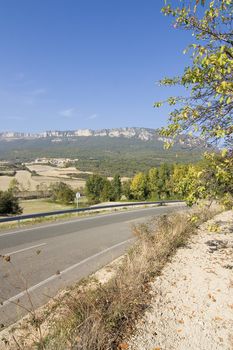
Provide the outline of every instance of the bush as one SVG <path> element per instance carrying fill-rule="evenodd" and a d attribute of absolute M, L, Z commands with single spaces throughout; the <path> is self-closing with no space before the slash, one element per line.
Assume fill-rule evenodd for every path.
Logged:
<path fill-rule="evenodd" d="M 19 205 L 18 198 L 15 197 L 12 191 L 8 190 L 9 191 L 0 191 L 0 215 L 17 214 L 18 214 L 22 213 L 22 209 Z"/>
<path fill-rule="evenodd" d="M 229 193 L 227 193 L 221 198 L 220 203 L 221 204 L 223 205 L 224 209 L 229 210 L 231 210 L 233 207 L 233 196 Z"/>
<path fill-rule="evenodd" d="M 85 193 L 90 203 L 97 203 L 101 201 L 114 201 L 119 200 L 121 199 L 122 191 L 122 187 L 121 180 L 119 175 L 115 175 L 112 181 L 108 180 L 106 177 L 96 174 L 92 174 L 94 175 L 90 175 L 86 182 L 85 191 Z"/>
<path fill-rule="evenodd" d="M 74 202 L 75 197 L 75 193 L 70 186 L 62 182 L 58 182 L 60 183 L 56 183 L 50 186 L 50 189 L 52 194 L 51 199 L 54 201 L 60 202 L 65 204 L 69 204 Z"/>

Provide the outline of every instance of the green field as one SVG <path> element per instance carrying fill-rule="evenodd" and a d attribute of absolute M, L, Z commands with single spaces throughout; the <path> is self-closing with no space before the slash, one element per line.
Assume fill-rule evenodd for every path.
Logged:
<path fill-rule="evenodd" d="M 20 201 L 20 205 L 23 209 L 23 214 L 30 214 L 44 212 L 51 211 L 55 211 L 65 209 L 72 209 L 77 207 L 73 205 L 66 205 L 49 201 L 45 199 L 34 199 L 32 200 L 28 200 Z M 79 207 L 81 207 L 85 206 L 86 200 L 87 199 L 83 198 L 80 201 Z"/>
<path fill-rule="evenodd" d="M 75 207 L 73 206 L 69 206 L 57 203 L 49 202 L 48 200 L 42 199 L 37 199 L 33 200 L 30 200 L 20 201 L 20 205 L 23 209 L 23 214 L 31 214 L 41 212 L 53 211 L 65 209 L 71 209 Z"/>

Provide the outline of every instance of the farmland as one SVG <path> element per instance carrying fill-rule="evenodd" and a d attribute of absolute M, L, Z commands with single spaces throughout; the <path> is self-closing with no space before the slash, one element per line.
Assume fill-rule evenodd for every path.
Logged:
<path fill-rule="evenodd" d="M 54 167 L 47 165 L 41 165 L 27 164 L 28 170 L 17 170 L 15 176 L 0 176 L 0 190 L 7 190 L 13 178 L 15 178 L 19 183 L 21 191 L 34 191 L 48 187 L 52 184 L 56 182 L 62 181 L 70 185 L 73 189 L 82 188 L 85 186 L 85 179 L 79 178 L 78 177 L 81 172 L 73 167 L 64 168 Z"/>

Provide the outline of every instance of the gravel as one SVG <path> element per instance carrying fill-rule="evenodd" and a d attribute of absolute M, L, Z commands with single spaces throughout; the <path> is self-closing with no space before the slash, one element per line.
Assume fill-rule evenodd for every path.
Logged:
<path fill-rule="evenodd" d="M 229 350 L 233 350 L 233 211 L 227 211 L 216 216 L 202 226 L 187 247 L 179 249 L 171 262 L 167 264 L 162 273 L 152 284 L 152 301 L 150 308 L 137 324 L 134 334 L 129 341 L 129 350 Z"/>

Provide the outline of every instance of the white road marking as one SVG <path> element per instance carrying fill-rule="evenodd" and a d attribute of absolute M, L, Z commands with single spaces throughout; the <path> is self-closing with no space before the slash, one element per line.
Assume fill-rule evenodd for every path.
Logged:
<path fill-rule="evenodd" d="M 5 255 L 6 255 L 10 256 L 15 254 L 18 253 L 22 252 L 35 248 L 46 245 L 48 243 L 43 243 L 36 245 L 25 248 L 15 251 L 4 254 Z"/>
<path fill-rule="evenodd" d="M 5 306 L 12 303 L 16 300 L 44 285 L 53 280 L 60 277 L 60 276 L 65 274 L 70 271 L 88 262 L 95 258 L 96 258 L 118 247 L 134 240 L 136 239 L 132 238 L 122 242 L 105 249 L 105 250 L 99 252 L 69 267 L 60 272 L 61 273 L 57 275 L 53 275 L 33 286 L 32 286 L 18 294 L 4 301 L 2 305 L 0 305 L 0 309 Z"/>
<path fill-rule="evenodd" d="M 153 209 L 157 209 L 160 210 L 165 208 L 163 207 L 148 207 L 150 206 L 146 207 L 148 208 L 136 209 L 131 208 L 126 211 L 117 212 L 109 214 L 103 214 L 90 217 L 86 218 L 79 218 L 74 220 L 72 219 L 69 221 L 62 222 L 34 227 L 23 229 L 18 230 L 0 234 L 0 238 L 6 236 L 16 234 L 23 232 L 31 231 L 36 230 L 52 227 L 53 227 L 70 224 L 77 222 L 92 220 L 96 219 L 100 219 L 104 217 L 115 216 L 119 215 L 126 214 L 133 211 L 135 213 L 143 211 L 150 209 L 153 210 Z"/>

